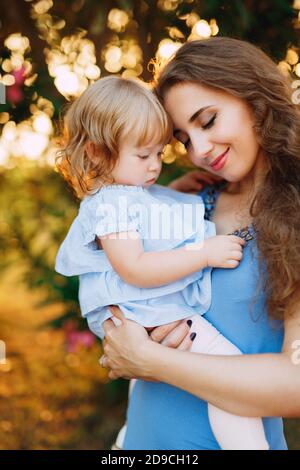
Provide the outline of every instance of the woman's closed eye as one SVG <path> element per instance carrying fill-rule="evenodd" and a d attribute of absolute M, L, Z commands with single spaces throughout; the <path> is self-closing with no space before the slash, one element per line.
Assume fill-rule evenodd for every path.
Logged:
<path fill-rule="evenodd" d="M 205 130 L 209 129 L 213 126 L 217 116 L 217 113 L 216 113 L 204 124 L 201 122 L 200 124 L 203 130 Z M 190 140 L 189 138 L 185 140 L 184 138 L 179 135 L 181 134 L 176 134 L 174 137 L 184 145 L 187 149 L 190 144 Z"/>
<path fill-rule="evenodd" d="M 217 114 L 214 114 L 209 120 L 206 124 L 202 124 L 202 128 L 204 129 L 208 129 L 212 127 L 214 123 L 217 116 Z"/>

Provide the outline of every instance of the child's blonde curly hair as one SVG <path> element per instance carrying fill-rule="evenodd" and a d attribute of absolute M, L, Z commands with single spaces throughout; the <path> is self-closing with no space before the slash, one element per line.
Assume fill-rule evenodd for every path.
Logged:
<path fill-rule="evenodd" d="M 87 195 L 92 194 L 105 184 L 110 184 L 114 182 L 111 173 L 118 160 L 118 151 L 123 138 L 131 139 L 133 146 L 164 144 L 171 140 L 172 130 L 171 122 L 162 105 L 149 87 L 144 83 L 135 79 L 127 79 L 116 76 L 110 76 L 98 80 L 86 89 L 81 96 L 71 103 L 66 112 L 63 121 L 63 129 L 61 141 L 61 149 L 57 152 L 56 164 L 59 171 L 80 199 Z"/>

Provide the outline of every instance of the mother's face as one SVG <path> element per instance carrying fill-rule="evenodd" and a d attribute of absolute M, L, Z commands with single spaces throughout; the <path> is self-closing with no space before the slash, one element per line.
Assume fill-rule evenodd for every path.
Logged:
<path fill-rule="evenodd" d="M 228 181 L 233 182 L 240 181 L 253 170 L 259 154 L 260 148 L 254 128 L 254 120 L 252 111 L 247 102 L 228 93 L 213 88 L 191 83 L 182 83 L 174 86 L 167 92 L 164 98 L 164 105 L 173 120 L 174 128 L 174 137 L 184 144 L 191 160 L 194 164 L 222 177 Z"/>

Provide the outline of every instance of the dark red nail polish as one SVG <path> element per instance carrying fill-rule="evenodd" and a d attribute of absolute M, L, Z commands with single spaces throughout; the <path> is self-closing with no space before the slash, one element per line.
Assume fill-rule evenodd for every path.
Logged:
<path fill-rule="evenodd" d="M 191 341 L 195 341 L 194 340 L 197 334 L 194 332 L 192 333 L 191 333 L 190 337 Z"/>
<path fill-rule="evenodd" d="M 188 319 L 190 320 L 187 320 L 187 323 L 190 328 L 192 324 L 192 320 Z"/>

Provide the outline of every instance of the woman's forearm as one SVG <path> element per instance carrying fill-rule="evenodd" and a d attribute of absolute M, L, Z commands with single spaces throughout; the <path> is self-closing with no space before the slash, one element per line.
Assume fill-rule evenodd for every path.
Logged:
<path fill-rule="evenodd" d="M 153 377 L 158 380 L 180 388 L 224 410 L 237 415 L 253 417 L 260 416 L 273 416 L 300 417 L 300 365 L 294 365 L 289 355 L 284 353 L 231 356 L 223 356 L 207 355 L 189 352 L 185 352 L 165 347 L 154 343 L 148 358 L 146 370 L 149 378 Z"/>

